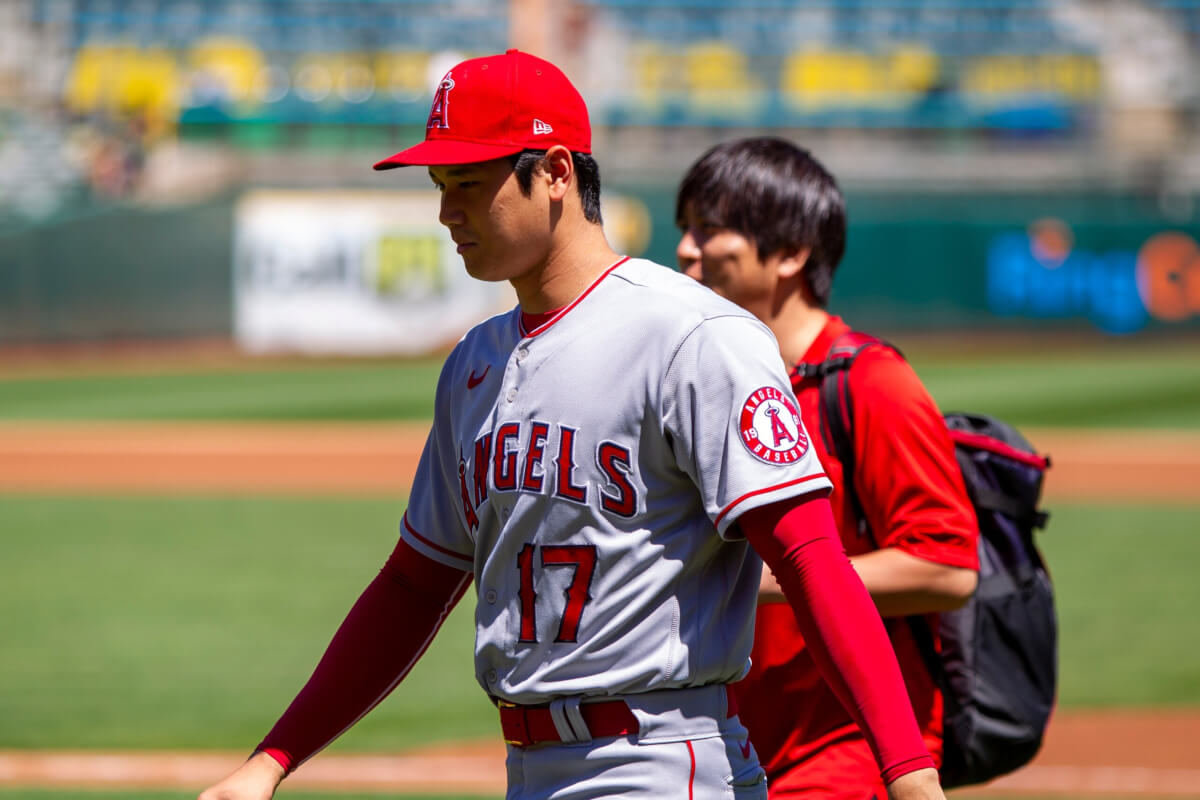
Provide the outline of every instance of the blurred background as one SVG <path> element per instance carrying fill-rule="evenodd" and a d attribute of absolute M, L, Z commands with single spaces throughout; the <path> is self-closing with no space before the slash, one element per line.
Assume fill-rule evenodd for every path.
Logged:
<path fill-rule="evenodd" d="M 422 168 L 373 173 L 372 163 L 422 138 L 434 84 L 458 60 L 519 47 L 561 64 L 589 102 L 608 234 L 616 249 L 674 265 L 674 191 L 685 169 L 710 145 L 743 135 L 778 134 L 804 145 L 836 175 L 848 196 L 850 231 L 831 310 L 901 346 L 941 407 L 992 414 L 1018 426 L 1053 461 L 1044 496 L 1052 521 L 1040 540 L 1055 581 L 1060 622 L 1060 704 L 1042 757 L 987 792 L 992 798 L 1200 796 L 1200 580 L 1200 244 L 1200 0 L 0 0 L 0 800 L 157 800 L 192 796 L 244 758 L 304 682 L 342 616 L 392 549 L 445 351 L 473 322 L 515 302 L 508 288 L 469 281 L 436 215 L 437 199 Z M 281 795 L 348 799 L 359 789 L 498 797 L 504 776 L 453 758 L 476 751 L 495 769 L 501 759 L 495 711 L 473 684 L 471 603 L 462 604 L 401 688 L 286 785 Z M 362 753 L 386 754 L 390 778 L 380 762 L 338 762 Z M 136 764 L 110 754 L 165 753 Z"/>
<path fill-rule="evenodd" d="M 432 87 L 450 64 L 517 45 L 563 65 L 589 102 L 606 194 L 609 233 L 620 250 L 674 264 L 673 191 L 684 169 L 711 143 L 766 132 L 793 138 L 830 167 L 850 197 L 851 242 L 835 292 L 838 311 L 887 330 L 965 328 L 1138 334 L 1195 330 L 1200 306 L 1200 137 L 1200 2 L 1182 0 L 817 0 L 813 2 L 694 0 L 6 0 L 0 4 L 0 346 L 79 341 L 229 337 L 251 351 L 421 352 L 445 343 L 503 298 L 465 279 L 428 209 L 431 195 L 422 169 L 373 174 L 371 163 L 422 137 Z"/>

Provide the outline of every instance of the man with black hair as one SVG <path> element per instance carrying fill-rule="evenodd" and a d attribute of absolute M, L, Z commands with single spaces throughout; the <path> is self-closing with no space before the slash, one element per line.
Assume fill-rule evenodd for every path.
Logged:
<path fill-rule="evenodd" d="M 847 475 L 825 435 L 814 435 L 816 452 L 835 485 L 830 498 L 842 545 L 886 622 L 924 740 L 936 761 L 941 755 L 941 696 L 902 617 L 951 609 L 966 603 L 977 583 L 976 522 L 955 459 L 953 445 L 937 407 L 907 362 L 887 347 L 864 349 L 849 372 L 854 418 L 855 473 Z M 772 330 L 779 345 L 803 419 L 820 420 L 819 379 L 803 366 L 820 364 L 850 327 L 827 311 L 835 273 L 847 242 L 845 201 L 835 179 L 808 152 L 785 140 L 766 137 L 731 141 L 710 149 L 687 171 L 677 194 L 676 219 L 682 235 L 676 251 L 680 270 L 754 314 Z M 768 774 L 771 797 L 872 800 L 886 794 L 869 738 L 819 673 L 822 657 L 796 622 L 772 574 L 764 570 L 750 674 L 735 687 L 742 715 Z M 864 517 L 859 519 L 850 492 L 841 489 L 853 481 Z"/>
<path fill-rule="evenodd" d="M 772 565 L 826 675 L 869 733 L 892 800 L 944 800 L 878 614 L 840 549 L 826 496 L 829 487 L 793 401 L 771 332 L 747 313 L 671 269 L 613 253 L 600 226 L 598 173 L 591 157 L 590 127 L 583 99 L 555 65 L 516 50 L 457 64 L 438 85 L 424 141 L 376 164 L 377 169 L 423 164 L 441 195 L 440 216 L 470 276 L 513 284 L 520 306 L 473 327 L 450 354 L 438 382 L 434 419 L 392 555 L 341 626 L 306 686 L 243 767 L 201 795 L 202 800 L 267 800 L 283 777 L 364 715 L 401 681 L 473 580 L 476 585 L 475 677 L 497 707 L 507 748 L 508 798 L 765 798 L 765 779 L 728 689 L 747 669 L 762 556 Z"/>

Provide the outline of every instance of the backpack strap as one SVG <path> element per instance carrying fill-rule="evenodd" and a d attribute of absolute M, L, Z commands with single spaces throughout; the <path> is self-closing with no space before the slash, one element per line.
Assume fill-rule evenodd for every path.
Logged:
<path fill-rule="evenodd" d="M 1020 525 L 1036 529 L 1041 529 L 1045 527 L 1049 516 L 1047 512 L 1037 510 L 1029 511 L 1023 504 L 1000 492 L 980 486 L 974 486 L 973 491 L 973 497 L 974 503 L 977 507 L 1004 514 Z"/>
<path fill-rule="evenodd" d="M 851 331 L 838 337 L 829 350 L 824 361 L 817 363 L 802 362 L 796 365 L 796 374 L 806 378 L 814 377 L 820 379 L 819 420 L 820 431 L 828 451 L 834 454 L 843 467 L 843 487 L 852 507 L 859 536 L 873 536 L 854 484 L 856 465 L 852 433 L 853 401 L 849 372 L 858 356 L 869 347 L 880 346 L 901 352 L 885 340 L 864 333 Z"/>
<path fill-rule="evenodd" d="M 816 364 L 803 362 L 796 365 L 796 373 L 802 377 L 815 377 L 820 379 L 819 393 L 820 429 L 828 451 L 836 455 L 843 468 L 843 489 L 849 500 L 855 517 L 858 535 L 870 537 L 877 550 L 880 545 L 871 530 L 855 485 L 856 464 L 852 432 L 853 420 L 853 401 L 849 374 L 855 360 L 867 348 L 878 346 L 888 348 L 903 358 L 903 352 L 887 341 L 861 332 L 851 331 L 836 339 L 823 362 Z M 905 618 L 923 662 L 945 698 L 949 696 L 948 678 L 938 653 L 931 627 L 923 616 L 914 615 Z"/>

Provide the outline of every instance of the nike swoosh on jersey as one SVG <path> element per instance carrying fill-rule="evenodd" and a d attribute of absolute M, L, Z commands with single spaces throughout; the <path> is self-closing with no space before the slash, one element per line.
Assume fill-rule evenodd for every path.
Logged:
<path fill-rule="evenodd" d="M 471 371 L 467 381 L 467 387 L 469 390 L 475 388 L 483 381 L 490 370 L 490 363 L 482 374 L 476 377 L 474 370 Z"/>
<path fill-rule="evenodd" d="M 747 740 L 743 743 L 739 743 L 739 748 L 743 757 L 748 759 L 750 756 L 751 747 L 751 743 Z"/>

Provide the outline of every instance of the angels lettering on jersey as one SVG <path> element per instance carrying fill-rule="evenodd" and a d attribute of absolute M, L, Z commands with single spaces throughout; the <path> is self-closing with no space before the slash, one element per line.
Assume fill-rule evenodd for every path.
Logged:
<path fill-rule="evenodd" d="M 465 454 L 460 453 L 458 471 L 464 517 L 471 531 L 476 531 L 479 524 L 478 509 L 487 499 L 490 491 L 548 494 L 581 505 L 596 502 L 603 511 L 628 519 L 637 512 L 639 496 L 631 477 L 633 466 L 630 448 L 611 441 L 603 441 L 596 446 L 594 454 L 577 452 L 577 429 L 566 425 L 535 420 L 524 425 L 518 422 L 506 422 L 476 439 L 469 464 Z"/>

